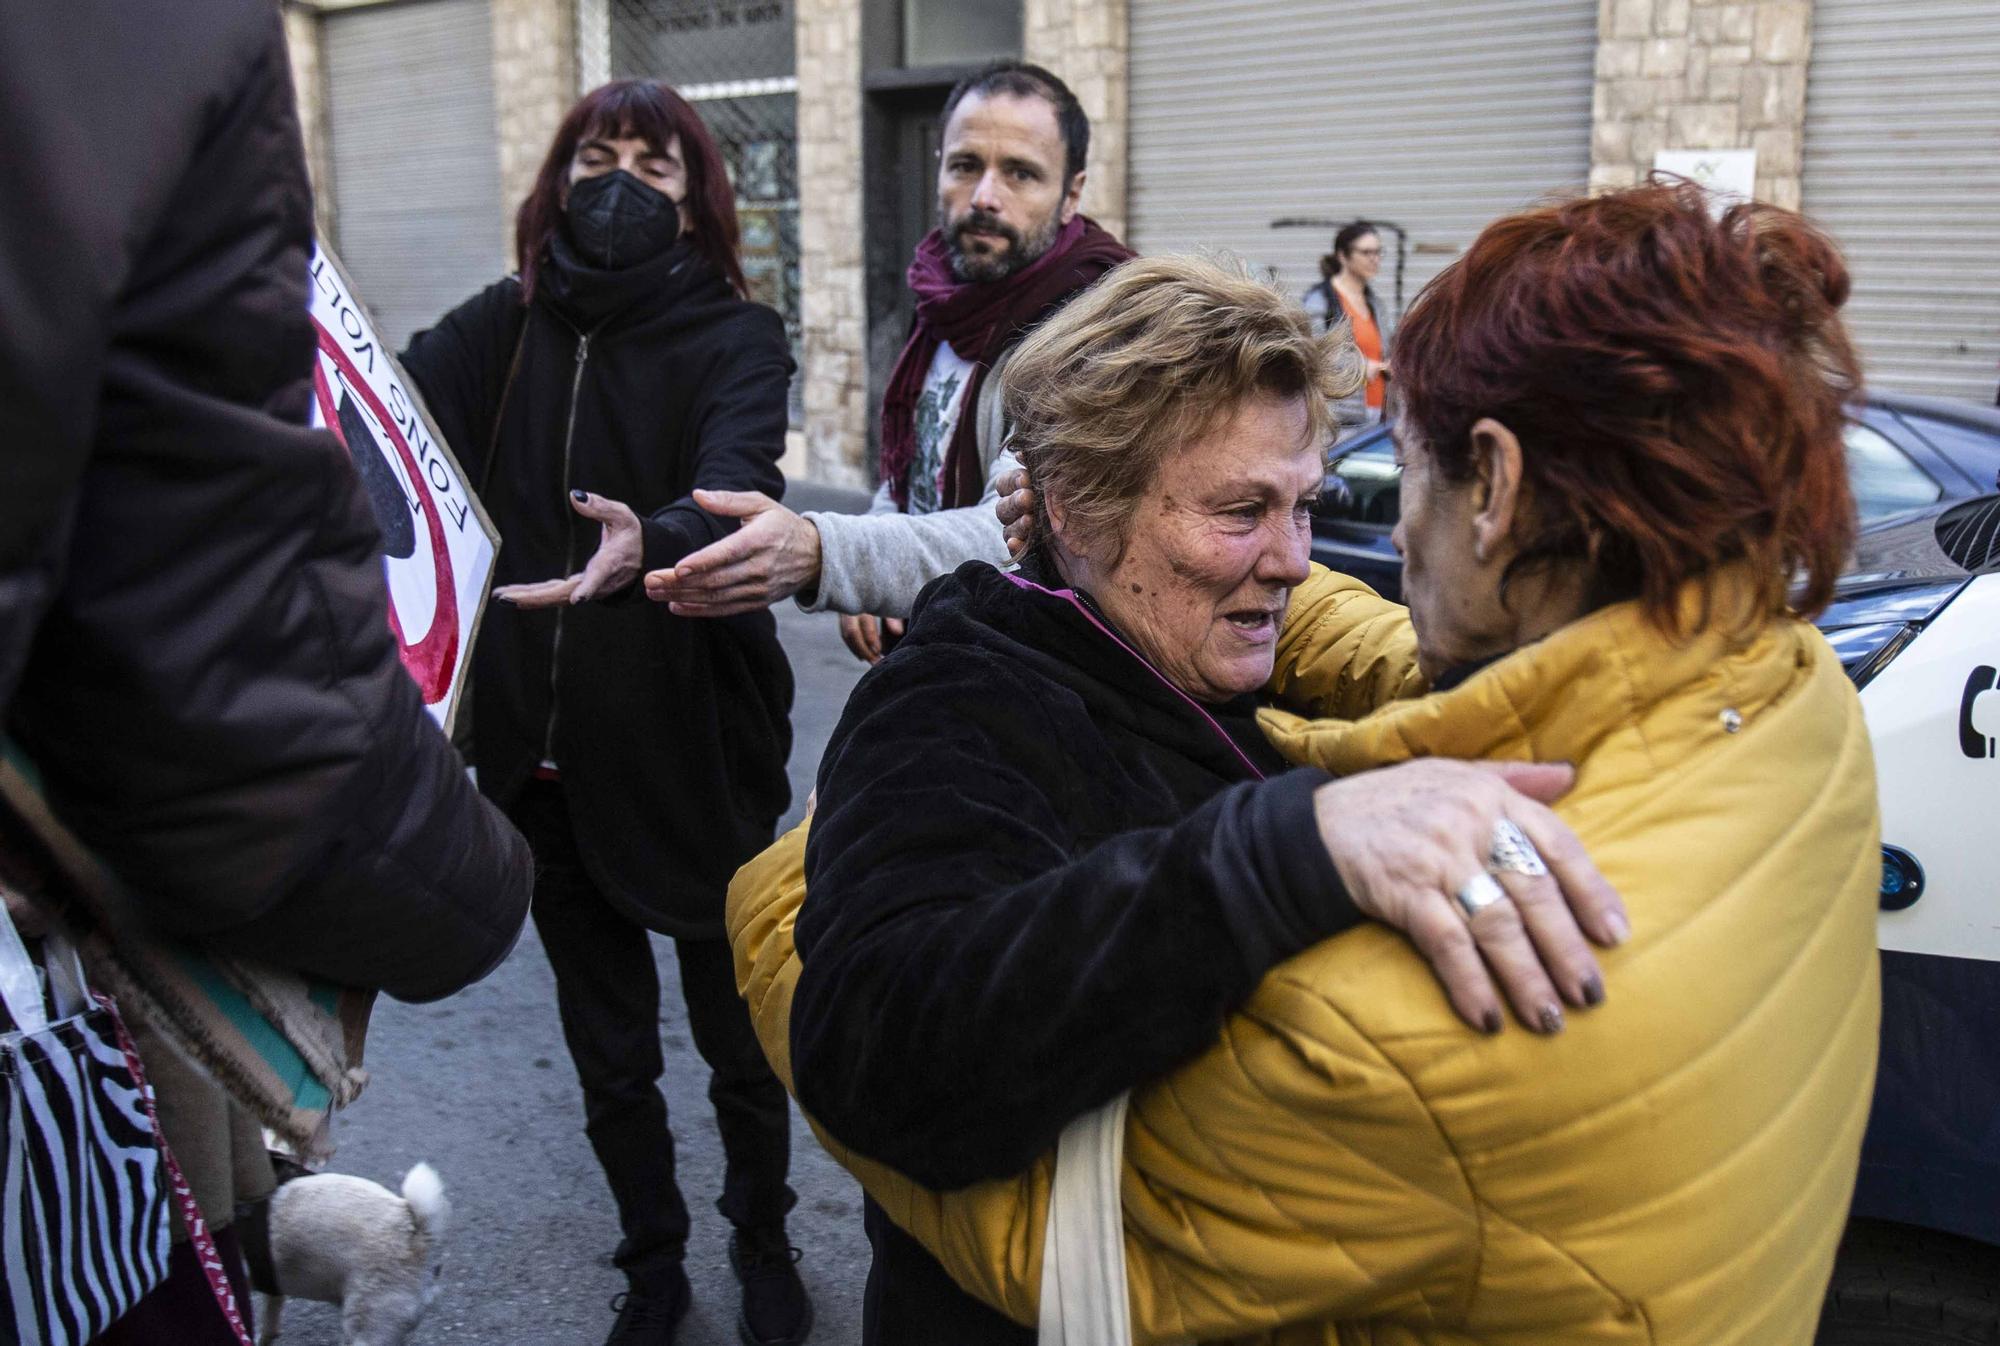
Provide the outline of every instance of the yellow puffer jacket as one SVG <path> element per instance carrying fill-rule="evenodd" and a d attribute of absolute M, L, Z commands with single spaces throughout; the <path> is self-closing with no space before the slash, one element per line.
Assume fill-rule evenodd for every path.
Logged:
<path fill-rule="evenodd" d="M 1456 1021 L 1423 962 L 1397 934 L 1370 926 L 1325 943 L 1274 970 L 1208 1053 L 1132 1096 L 1122 1190 L 1134 1327 L 1143 1342 L 1236 1338 L 1365 1346 L 1646 1342 L 1675 1346 L 1801 1346 L 1810 1341 L 1854 1179 L 1872 1083 L 1879 1009 L 1874 929 L 1879 856 L 1873 765 L 1857 699 L 1831 651 L 1809 624 L 1782 618 L 1738 639 L 1725 633 L 1732 591 L 1722 585 L 1714 623 L 1684 645 L 1668 641 L 1629 604 L 1607 608 L 1489 666 L 1449 692 L 1394 702 L 1351 722 L 1269 714 L 1266 727 L 1288 756 L 1347 774 L 1424 755 L 1574 761 L 1579 783 L 1558 809 L 1629 904 L 1634 936 L 1603 958 L 1609 999 L 1550 1041 L 1517 1028 L 1484 1039 Z M 1026 1324 L 1034 1321 L 1051 1166 L 942 1196 L 829 1144 L 831 1150 L 964 1287 Z M 1296 597 L 1275 686 L 1321 711 L 1409 690 L 1408 633 L 1339 578 L 1318 571 Z M 728 916 L 740 980 L 768 1054 L 788 1080 L 787 1020 L 798 967 L 790 936 L 803 893 L 803 825 L 738 875 Z"/>

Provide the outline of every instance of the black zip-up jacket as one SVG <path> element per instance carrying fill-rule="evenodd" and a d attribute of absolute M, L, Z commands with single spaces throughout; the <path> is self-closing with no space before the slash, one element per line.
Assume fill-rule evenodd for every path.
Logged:
<path fill-rule="evenodd" d="M 1067 1122 L 1200 1053 L 1273 965 L 1360 919 L 1318 837 L 1312 795 L 1325 773 L 1286 766 L 1255 728 L 1253 698 L 1203 707 L 1174 689 L 1080 596 L 1032 560 L 1016 579 L 974 562 L 926 588 L 902 644 L 858 684 L 822 762 L 797 939 L 802 965 L 792 1010 L 792 1062 L 799 1104 L 844 1143 L 937 1189 L 1015 1173 L 1055 1143 Z M 871 1208 L 870 1343 L 1032 1342 L 1026 1333 L 958 1291 L 924 1250 Z"/>
<path fill-rule="evenodd" d="M 62 5 L 0 5 L 0 661 L 7 727 L 40 766 L 51 805 L 130 883 L 162 927 L 286 966 L 412 999 L 442 996 L 476 979 L 508 952 L 526 914 L 532 863 L 521 837 L 475 791 L 400 663 L 388 625 L 380 532 L 347 453 L 332 435 L 306 428 L 315 344 L 307 310 L 310 199 L 280 17 L 270 0 L 186 0 L 158 7 L 78 0 Z"/>
<path fill-rule="evenodd" d="M 403 358 L 446 438 L 456 448 L 504 539 L 496 583 L 548 580 L 579 571 L 599 544 L 599 527 L 573 513 L 567 494 L 577 488 L 629 504 L 645 521 L 646 569 L 665 567 L 732 530 L 736 522 L 703 513 L 689 498 L 695 487 L 781 494 L 790 355 L 778 314 L 741 298 L 685 240 L 651 262 L 612 273 L 585 266 L 558 233 L 530 305 L 513 278 L 488 287 L 414 339 Z M 491 603 L 478 636 L 473 675 L 472 753 L 482 790 L 505 806 L 543 759 L 557 763 L 586 865 L 600 889 L 631 918 L 676 937 L 721 938 L 725 887 L 737 868 L 766 845 L 787 802 L 792 675 L 767 610 L 724 619 L 681 619 L 634 587 L 619 599 L 533 612 Z"/>

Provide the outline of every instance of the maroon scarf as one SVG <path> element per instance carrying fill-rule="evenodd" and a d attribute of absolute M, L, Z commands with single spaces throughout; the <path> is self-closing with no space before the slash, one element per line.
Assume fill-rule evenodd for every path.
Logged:
<path fill-rule="evenodd" d="M 1013 341 L 1074 295 L 1135 254 L 1081 213 L 1062 228 L 1048 251 L 1017 273 L 994 282 L 960 282 L 953 277 L 942 234 L 934 229 L 918 246 L 906 279 L 917 298 L 916 322 L 892 372 L 881 409 L 881 472 L 899 508 L 908 508 L 910 470 L 916 455 L 915 411 L 937 349 L 945 342 L 972 365 L 955 430 L 944 457 L 944 509 L 976 503 L 985 492 L 984 472 L 976 445 L 977 403 L 985 373 Z"/>

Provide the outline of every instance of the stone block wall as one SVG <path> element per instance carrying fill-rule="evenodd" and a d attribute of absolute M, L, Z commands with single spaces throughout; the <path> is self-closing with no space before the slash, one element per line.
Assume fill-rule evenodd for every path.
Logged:
<path fill-rule="evenodd" d="M 331 175 L 330 134 L 319 14 L 315 8 L 290 0 L 285 0 L 281 8 L 308 172 L 313 192 L 316 234 L 337 246 L 334 188 Z"/>
<path fill-rule="evenodd" d="M 1660 149 L 1756 149 L 1757 155 L 1756 197 L 1795 210 L 1801 198 L 1801 155 L 1812 16 L 1812 0 L 1600 0 L 1590 184 L 1596 191 L 1640 182 Z"/>
<path fill-rule="evenodd" d="M 1024 58 L 1048 68 L 1070 85 L 1091 121 L 1092 141 L 1082 208 L 1110 232 L 1123 238 L 1127 222 L 1127 149 L 1129 28 L 1127 0 L 1024 0 Z"/>
<path fill-rule="evenodd" d="M 856 0 L 797 0 L 795 15 L 800 199 L 800 272 L 806 475 L 825 484 L 866 489 L 873 484 L 867 461 L 868 400 L 862 162 L 861 9 Z"/>
<path fill-rule="evenodd" d="M 508 259 L 514 257 L 513 216 L 530 189 L 557 126 L 577 96 L 576 7 L 573 0 L 491 0 L 493 81 L 503 223 Z"/>

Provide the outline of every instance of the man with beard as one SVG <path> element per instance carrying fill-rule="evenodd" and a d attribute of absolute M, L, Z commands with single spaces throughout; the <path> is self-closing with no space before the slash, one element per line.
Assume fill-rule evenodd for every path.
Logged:
<path fill-rule="evenodd" d="M 796 594 L 806 611 L 839 611 L 843 638 L 858 657 L 879 660 L 924 584 L 971 559 L 1005 565 L 1010 557 L 994 512 L 995 480 L 1015 464 L 1005 451 L 999 372 L 1023 335 L 1132 253 L 1079 211 L 1089 138 L 1089 121 L 1071 91 L 1052 73 L 1034 64 L 1005 60 L 961 81 L 945 103 L 938 174 L 939 226 L 920 243 L 908 272 L 917 318 L 889 382 L 881 413 L 881 483 L 867 515 L 797 514 L 757 492 L 696 492 L 704 511 L 743 520 L 739 531 L 646 578 L 646 593 L 682 616 L 723 616 L 753 610 Z"/>

